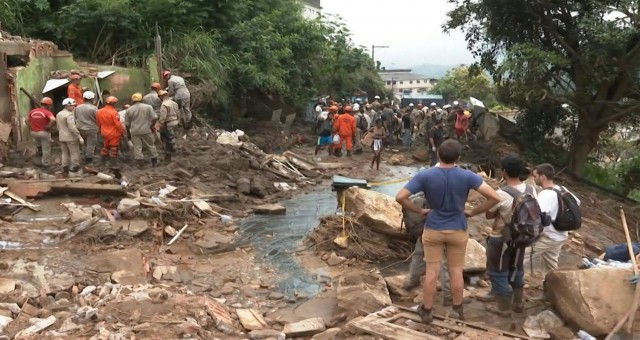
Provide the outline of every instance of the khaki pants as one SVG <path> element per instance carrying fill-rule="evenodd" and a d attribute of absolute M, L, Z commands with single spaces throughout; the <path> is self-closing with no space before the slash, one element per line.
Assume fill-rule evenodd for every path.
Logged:
<path fill-rule="evenodd" d="M 80 133 L 85 142 L 84 145 L 84 151 L 83 153 L 85 158 L 93 158 L 95 154 L 95 149 L 97 145 L 97 138 L 98 132 L 91 130 L 79 130 Z"/>
<path fill-rule="evenodd" d="M 144 159 L 143 150 L 148 150 L 151 155 L 151 158 L 157 158 L 158 154 L 157 150 L 155 146 L 155 142 L 154 135 L 151 133 L 141 135 L 132 135 L 131 140 L 134 146 L 134 156 L 136 160 L 140 160 Z"/>
<path fill-rule="evenodd" d="M 79 166 L 80 157 L 80 153 L 79 142 L 60 142 L 62 155 L 61 160 L 63 167 L 70 167 L 73 169 L 77 169 Z"/>
<path fill-rule="evenodd" d="M 544 278 L 549 271 L 557 269 L 558 265 L 558 261 L 564 241 L 555 241 L 543 234 L 535 243 L 532 247 L 526 248 L 524 258 L 524 267 L 525 271 L 528 265 L 530 269 L 532 260 L 533 261 L 541 260 L 541 270 Z"/>
<path fill-rule="evenodd" d="M 192 118 L 192 114 L 190 110 L 190 98 L 186 98 L 182 99 L 177 99 L 175 100 L 179 107 L 182 111 L 183 114 L 180 118 L 182 122 L 185 127 L 191 122 Z"/>
<path fill-rule="evenodd" d="M 46 131 L 39 131 L 37 132 L 31 131 L 31 137 L 35 140 L 36 146 L 40 149 L 42 158 L 41 157 L 41 162 L 43 166 L 50 166 L 51 150 L 51 133 Z"/>

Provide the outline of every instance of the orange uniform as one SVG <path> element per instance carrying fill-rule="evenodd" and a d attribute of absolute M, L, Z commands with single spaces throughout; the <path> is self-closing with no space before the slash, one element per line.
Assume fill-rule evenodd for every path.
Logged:
<path fill-rule="evenodd" d="M 334 128 L 336 132 L 340 137 L 340 149 L 345 141 L 347 152 L 352 150 L 353 137 L 356 131 L 356 120 L 351 114 L 345 113 L 340 115 L 335 119 Z"/>
<path fill-rule="evenodd" d="M 104 142 L 101 154 L 103 157 L 109 155 L 109 157 L 113 158 L 117 157 L 117 152 L 121 137 L 124 132 L 124 127 L 120 121 L 118 113 L 112 105 L 107 105 L 103 108 L 98 110 L 96 114 L 96 121 Z"/>
<path fill-rule="evenodd" d="M 67 97 L 72 99 L 75 100 L 77 106 L 84 103 L 83 95 L 83 92 L 79 85 L 73 84 L 75 83 L 71 83 L 68 85 L 67 92 Z"/>

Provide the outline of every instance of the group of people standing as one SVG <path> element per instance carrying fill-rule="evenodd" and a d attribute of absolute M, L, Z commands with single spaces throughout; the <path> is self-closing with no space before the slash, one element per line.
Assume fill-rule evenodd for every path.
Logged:
<path fill-rule="evenodd" d="M 556 171 L 551 164 L 539 164 L 531 174 L 536 186 L 524 182 L 529 175 L 525 162 L 517 155 L 508 155 L 501 161 L 504 186 L 496 191 L 477 174 L 456 166 L 461 154 L 462 146 L 458 141 L 451 139 L 443 142 L 437 149 L 438 164 L 428 169 L 422 170 L 409 181 L 397 194 L 396 200 L 405 209 L 424 218 L 422 236 L 418 237 L 410 268 L 410 274 L 404 288 L 411 289 L 420 285 L 421 275 L 426 273 L 423 286 L 424 296 L 418 310 L 423 322 L 430 323 L 433 319 L 433 307 L 437 280 L 441 275 L 445 306 L 451 306 L 459 319 L 464 319 L 463 304 L 471 301 L 463 298 L 463 270 L 467 243 L 469 236 L 467 219 L 482 214 L 488 219 L 493 221 L 492 231 L 487 239 L 487 269 L 492 287 L 488 294 L 477 296 L 477 300 L 496 303 L 486 304 L 487 311 L 509 318 L 512 312 L 523 313 L 524 268 L 527 262 L 541 257 L 543 275 L 557 268 L 561 249 L 568 236 L 568 231 L 561 231 L 561 215 L 565 213 L 564 195 L 570 195 L 579 210 L 580 200 L 566 188 L 555 184 Z M 542 231 L 531 245 L 524 246 L 516 241 L 513 225 L 517 215 L 513 212 L 524 200 L 526 196 L 539 207 L 540 215 L 549 217 L 539 226 Z M 472 209 L 466 207 L 469 190 L 477 190 L 486 200 Z M 416 205 L 411 196 L 423 192 L 426 204 L 422 206 Z M 544 295 L 532 299 L 545 299 Z"/>
<path fill-rule="evenodd" d="M 447 104 L 440 108 L 435 102 L 426 107 L 421 104 L 415 105 L 411 103 L 404 109 L 392 109 L 392 103 L 388 101 L 381 103 L 379 96 L 375 96 L 371 104 L 366 98 L 363 103 L 358 99 L 353 105 L 348 101 L 336 102 L 332 100 L 325 101 L 320 99 L 315 107 L 316 121 L 316 126 L 318 134 L 316 156 L 322 148 L 327 148 L 330 156 L 340 156 L 344 144 L 346 144 L 347 157 L 351 156 L 353 148 L 355 153 L 361 153 L 364 146 L 371 147 L 373 154 L 371 168 L 375 165 L 379 169 L 381 154 L 384 148 L 394 144 L 402 138 L 403 145 L 410 149 L 416 140 L 423 140 L 428 149 L 430 156 L 430 166 L 435 165 L 438 161 L 436 150 L 447 138 L 454 138 L 461 141 L 464 136 L 472 135 L 469 125 L 469 112 L 464 110 L 460 103 L 456 101 L 451 105 Z"/>
<path fill-rule="evenodd" d="M 85 165 L 93 163 L 99 136 L 103 143 L 100 154 L 103 165 L 116 166 L 118 155 L 132 147 L 138 166 L 143 167 L 148 163 L 143 152 L 148 152 L 152 166 L 158 165 L 158 153 L 155 144 L 158 140 L 164 149 L 166 162 L 171 162 L 172 154 L 176 152 L 175 129 L 181 123 L 185 129 L 191 128 L 190 94 L 183 78 L 164 71 L 162 76 L 169 86 L 164 90 L 160 83 L 152 83 L 149 94 L 135 93 L 131 96 L 131 104 L 126 104 L 118 111 L 119 99 L 114 96 L 107 96 L 102 107 L 98 108 L 96 93 L 80 88 L 81 75 L 76 73 L 69 75 L 70 84 L 67 89 L 67 97 L 62 102 L 63 109 L 54 116 L 52 112 L 54 101 L 48 97 L 41 98 L 40 107 L 31 110 L 25 119 L 37 148 L 36 155 L 41 157 L 40 165 L 48 169 L 51 165 L 52 131 L 57 130 L 62 157 L 61 161 L 64 174 L 79 172 L 82 154 Z"/>

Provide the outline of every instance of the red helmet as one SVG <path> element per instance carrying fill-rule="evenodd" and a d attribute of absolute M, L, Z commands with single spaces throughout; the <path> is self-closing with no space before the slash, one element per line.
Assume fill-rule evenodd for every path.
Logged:
<path fill-rule="evenodd" d="M 336 112 L 338 111 L 338 107 L 336 106 L 331 106 L 329 109 L 330 112 Z"/>
<path fill-rule="evenodd" d="M 162 77 L 165 79 L 169 78 L 171 76 L 171 72 L 167 70 L 166 70 L 162 72 Z"/>
<path fill-rule="evenodd" d="M 53 105 L 53 102 L 51 98 L 47 97 L 44 97 L 42 98 L 40 103 L 44 105 Z"/>
<path fill-rule="evenodd" d="M 345 106 L 344 109 L 345 112 L 350 112 L 352 111 L 352 107 L 350 106 Z"/>
<path fill-rule="evenodd" d="M 162 87 L 159 83 L 155 82 L 151 84 L 151 88 L 156 90 L 160 90 Z"/>

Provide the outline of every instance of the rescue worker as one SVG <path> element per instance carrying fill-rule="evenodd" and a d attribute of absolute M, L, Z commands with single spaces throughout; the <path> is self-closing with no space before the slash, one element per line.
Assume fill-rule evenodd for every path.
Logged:
<path fill-rule="evenodd" d="M 52 99 L 48 97 L 43 97 L 40 103 L 40 107 L 32 110 L 28 114 L 26 122 L 31 131 L 31 137 L 35 140 L 37 149 L 36 155 L 41 157 L 41 161 L 40 163 L 42 167 L 50 167 L 51 147 L 51 130 L 55 124 L 56 119 L 50 110 L 51 110 L 53 103 Z"/>
<path fill-rule="evenodd" d="M 150 105 L 142 103 L 142 94 L 136 93 L 131 96 L 132 106 L 126 111 L 125 118 L 125 123 L 128 135 L 134 146 L 134 156 L 140 166 L 144 168 L 145 164 L 143 151 L 146 150 L 151 154 L 151 165 L 156 166 L 158 162 L 158 153 L 155 144 L 154 136 L 155 124 L 159 118 L 153 109 Z"/>
<path fill-rule="evenodd" d="M 103 146 L 100 153 L 101 155 L 103 165 L 107 164 L 111 167 L 116 166 L 119 146 L 121 142 L 121 138 L 124 133 L 124 128 L 120 120 L 119 114 L 114 105 L 118 102 L 118 97 L 110 96 L 105 99 L 106 106 L 97 111 L 96 119 L 103 141 Z"/>
<path fill-rule="evenodd" d="M 172 75 L 170 71 L 166 70 L 162 73 L 163 78 L 167 81 L 168 85 L 167 91 L 172 98 L 179 106 L 182 111 L 181 119 L 185 129 L 190 129 L 192 125 L 192 114 L 190 110 L 190 93 L 187 87 L 183 78 L 175 75 Z"/>
<path fill-rule="evenodd" d="M 334 129 L 340 138 L 339 150 L 341 151 L 343 143 L 346 142 L 347 157 L 351 157 L 352 144 L 353 140 L 356 130 L 356 122 L 353 116 L 351 105 L 344 108 L 344 114 L 338 116 L 334 125 Z"/>
<path fill-rule="evenodd" d="M 59 134 L 59 140 L 61 148 L 62 158 L 61 162 L 63 167 L 63 172 L 66 177 L 71 172 L 76 172 L 79 170 L 80 150 L 80 145 L 84 145 L 84 140 L 80 134 L 75 122 L 74 110 L 76 106 L 75 100 L 71 98 L 65 98 L 63 102 L 64 109 L 57 114 L 56 118 Z"/>
<path fill-rule="evenodd" d="M 132 149 L 133 145 L 125 132 L 124 131 L 121 137 L 120 142 L 119 152 L 120 156 L 125 156 L 125 158 L 130 158 L 130 150 Z M 122 110 L 118 111 L 118 116 L 121 124 L 124 128 L 125 125 L 126 116 L 126 111 L 130 106 L 129 104 L 125 104 Z"/>
<path fill-rule="evenodd" d="M 157 114 L 159 114 L 162 101 L 159 97 L 159 91 L 162 89 L 160 84 L 158 83 L 152 83 L 151 86 L 151 91 L 143 97 L 142 102 L 146 104 L 151 105 L 156 113 Z"/>
<path fill-rule="evenodd" d="M 179 122 L 179 105 L 169 97 L 168 92 L 164 90 L 159 90 L 158 95 L 162 102 L 158 122 L 160 126 L 159 130 L 161 139 L 165 146 L 165 162 L 170 163 L 172 156 L 176 151 L 175 142 L 175 128 Z"/>
<path fill-rule="evenodd" d="M 77 127 L 81 135 L 85 142 L 83 153 L 84 155 L 84 163 L 89 164 L 93 162 L 93 158 L 95 154 L 95 150 L 97 142 L 98 127 L 96 121 L 96 117 L 97 107 L 94 105 L 95 93 L 86 90 L 83 95 L 85 102 L 77 106 L 74 112 Z"/>
<path fill-rule="evenodd" d="M 84 100 L 83 99 L 83 91 L 80 86 L 81 76 L 78 74 L 70 74 L 69 79 L 70 83 L 67 88 L 67 97 L 74 100 L 77 105 L 83 104 Z"/>

